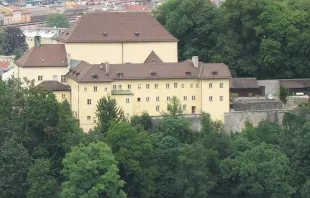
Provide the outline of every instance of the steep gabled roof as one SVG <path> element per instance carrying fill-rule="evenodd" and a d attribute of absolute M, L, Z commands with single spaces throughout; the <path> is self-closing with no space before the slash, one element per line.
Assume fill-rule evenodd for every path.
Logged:
<path fill-rule="evenodd" d="M 23 67 L 52 67 L 50 66 L 57 67 L 64 67 L 68 66 L 67 61 L 67 55 L 66 51 L 65 46 L 64 44 L 41 44 L 41 46 L 39 47 L 34 47 L 32 48 L 16 61 L 15 62 L 16 65 Z"/>
<path fill-rule="evenodd" d="M 163 63 L 163 62 L 154 51 L 152 51 L 144 62 L 145 63 Z"/>
<path fill-rule="evenodd" d="M 70 91 L 71 89 L 69 85 L 65 85 L 57 81 L 44 81 L 37 85 L 37 87 L 42 90 L 61 91 Z"/>
<path fill-rule="evenodd" d="M 177 39 L 168 32 L 150 13 L 140 12 L 98 12 L 96 13 L 88 13 L 84 15 L 74 23 L 71 27 L 66 30 L 59 36 L 57 40 L 62 42 L 71 43 L 92 43 L 136 42 L 177 42 Z"/>

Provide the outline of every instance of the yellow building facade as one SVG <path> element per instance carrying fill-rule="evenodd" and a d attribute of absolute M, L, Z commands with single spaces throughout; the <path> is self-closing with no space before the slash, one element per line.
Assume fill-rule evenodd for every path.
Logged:
<path fill-rule="evenodd" d="M 110 69 L 109 75 L 105 76 L 105 64 L 100 66 L 96 65 L 89 65 L 85 64 L 77 67 L 75 71 L 70 71 L 68 75 L 68 84 L 71 88 L 72 99 L 71 102 L 74 115 L 80 120 L 80 124 L 84 131 L 88 131 L 95 126 L 96 117 L 95 113 L 99 99 L 110 94 L 115 99 L 117 103 L 123 110 L 125 115 L 129 120 L 131 116 L 140 115 L 144 112 L 148 112 L 152 116 L 160 116 L 162 112 L 167 111 L 167 105 L 175 95 L 184 106 L 184 113 L 193 115 L 205 112 L 210 113 L 213 120 L 224 120 L 224 113 L 229 112 L 229 83 L 230 73 L 226 65 L 222 64 L 208 64 L 198 63 L 202 65 L 195 68 L 193 62 L 171 63 L 157 63 L 109 65 Z M 157 77 L 150 77 L 150 70 Z M 219 72 L 213 76 L 211 72 Z M 144 68 L 145 72 L 140 70 Z M 78 77 L 83 74 L 82 78 Z"/>
<path fill-rule="evenodd" d="M 150 13 L 128 12 L 101 12 L 99 13 L 88 13 L 76 21 L 74 25 L 63 32 L 57 39 L 58 43 L 65 44 L 67 52 L 71 55 L 72 59 L 82 60 L 92 64 L 97 64 L 107 62 L 113 64 L 136 63 L 143 63 L 147 56 L 153 51 L 154 51 L 163 62 L 178 62 L 178 53 L 177 44 L 178 40 L 167 31 L 156 20 Z"/>

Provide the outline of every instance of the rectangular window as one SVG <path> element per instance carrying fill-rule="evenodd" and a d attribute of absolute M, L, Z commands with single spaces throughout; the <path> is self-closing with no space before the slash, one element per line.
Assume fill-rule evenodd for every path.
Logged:
<path fill-rule="evenodd" d="M 220 101 L 223 101 L 223 96 L 220 96 Z"/>
<path fill-rule="evenodd" d="M 91 99 L 87 99 L 87 104 L 90 105 L 91 103 Z"/>
<path fill-rule="evenodd" d="M 84 87 L 84 92 L 87 92 L 87 87 Z"/>
<path fill-rule="evenodd" d="M 43 80 L 43 76 L 38 76 L 38 81 L 42 81 Z"/>
<path fill-rule="evenodd" d="M 223 83 L 220 83 L 220 88 L 223 88 Z"/>
<path fill-rule="evenodd" d="M 212 88 L 212 83 L 209 83 L 209 88 Z"/>
<path fill-rule="evenodd" d="M 190 88 L 193 88 L 193 84 L 190 84 Z"/>
<path fill-rule="evenodd" d="M 62 99 L 65 99 L 66 97 L 66 95 L 64 94 L 62 94 Z"/>
<path fill-rule="evenodd" d="M 159 112 L 160 106 L 158 104 L 156 107 L 156 112 Z"/>
<path fill-rule="evenodd" d="M 211 96 L 209 96 L 209 102 L 212 102 L 213 101 L 213 97 Z"/>
<path fill-rule="evenodd" d="M 107 86 L 106 88 L 105 86 L 104 91 L 107 92 L 108 90 Z"/>
<path fill-rule="evenodd" d="M 122 90 L 122 85 L 118 85 L 118 89 L 121 90 Z"/>
<path fill-rule="evenodd" d="M 155 89 L 158 89 L 158 84 L 155 84 Z"/>
<path fill-rule="evenodd" d="M 91 116 L 87 116 L 87 120 L 91 120 Z"/>
<path fill-rule="evenodd" d="M 149 89 L 150 85 L 148 84 L 146 84 L 146 89 Z"/>
<path fill-rule="evenodd" d="M 61 82 L 66 82 L 66 75 L 61 75 Z"/>
<path fill-rule="evenodd" d="M 146 97 L 146 102 L 149 102 L 149 97 Z"/>
<path fill-rule="evenodd" d="M 167 96 L 167 101 L 170 101 L 171 100 L 170 96 Z"/>
<path fill-rule="evenodd" d="M 132 89 L 131 88 L 131 85 L 129 83 L 128 85 L 128 90 Z"/>
<path fill-rule="evenodd" d="M 166 86 L 166 88 L 170 88 L 170 84 L 167 83 Z"/>
<path fill-rule="evenodd" d="M 186 111 L 187 107 L 187 105 L 185 103 L 183 106 L 183 110 Z"/>
<path fill-rule="evenodd" d="M 97 86 L 94 86 L 94 92 L 97 92 Z"/>
<path fill-rule="evenodd" d="M 128 98 L 126 98 L 126 103 L 130 103 L 130 99 Z"/>
<path fill-rule="evenodd" d="M 53 80 L 56 81 L 57 81 L 58 76 L 57 75 L 53 75 Z"/>
<path fill-rule="evenodd" d="M 196 88 L 199 88 L 199 84 L 196 84 Z"/>
<path fill-rule="evenodd" d="M 113 90 L 116 90 L 117 86 L 115 85 L 113 85 Z"/>
<path fill-rule="evenodd" d="M 158 103 L 160 98 L 158 96 L 157 98 L 156 96 L 156 100 Z"/>
<path fill-rule="evenodd" d="M 137 102 L 141 102 L 141 98 L 139 96 L 137 99 Z"/>
<path fill-rule="evenodd" d="M 186 102 L 187 100 L 187 96 L 184 96 L 183 98 Z"/>
<path fill-rule="evenodd" d="M 184 88 L 184 84 L 182 84 L 181 87 Z"/>
<path fill-rule="evenodd" d="M 196 100 L 195 96 L 192 96 L 192 100 L 195 101 Z"/>
<path fill-rule="evenodd" d="M 174 83 L 174 88 L 177 88 L 177 83 Z"/>
<path fill-rule="evenodd" d="M 141 89 L 141 84 L 138 84 L 138 89 Z"/>

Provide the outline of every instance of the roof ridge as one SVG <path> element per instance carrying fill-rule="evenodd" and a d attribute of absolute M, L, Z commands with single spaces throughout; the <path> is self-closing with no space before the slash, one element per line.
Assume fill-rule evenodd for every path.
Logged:
<path fill-rule="evenodd" d="M 85 76 L 89 71 L 92 67 L 92 65 L 87 62 L 83 60 L 78 64 L 80 65 L 82 63 L 86 63 L 88 68 L 86 69 L 84 73 L 82 73 L 80 80 L 84 80 L 83 79 Z"/>

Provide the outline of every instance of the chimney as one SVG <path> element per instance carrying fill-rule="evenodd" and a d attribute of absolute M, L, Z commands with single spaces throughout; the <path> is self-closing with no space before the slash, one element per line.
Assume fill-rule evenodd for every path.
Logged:
<path fill-rule="evenodd" d="M 109 62 L 106 62 L 105 64 L 105 68 L 106 74 L 109 74 Z"/>
<path fill-rule="evenodd" d="M 36 35 L 34 39 L 35 44 L 34 42 L 35 46 L 36 47 L 40 47 L 41 45 L 41 37 L 38 30 L 37 29 Z"/>
<path fill-rule="evenodd" d="M 67 54 L 67 63 L 69 68 L 71 68 L 71 54 Z"/>
<path fill-rule="evenodd" d="M 192 61 L 193 63 L 195 68 L 198 68 L 199 64 L 199 57 L 198 56 L 194 56 L 192 57 Z"/>

